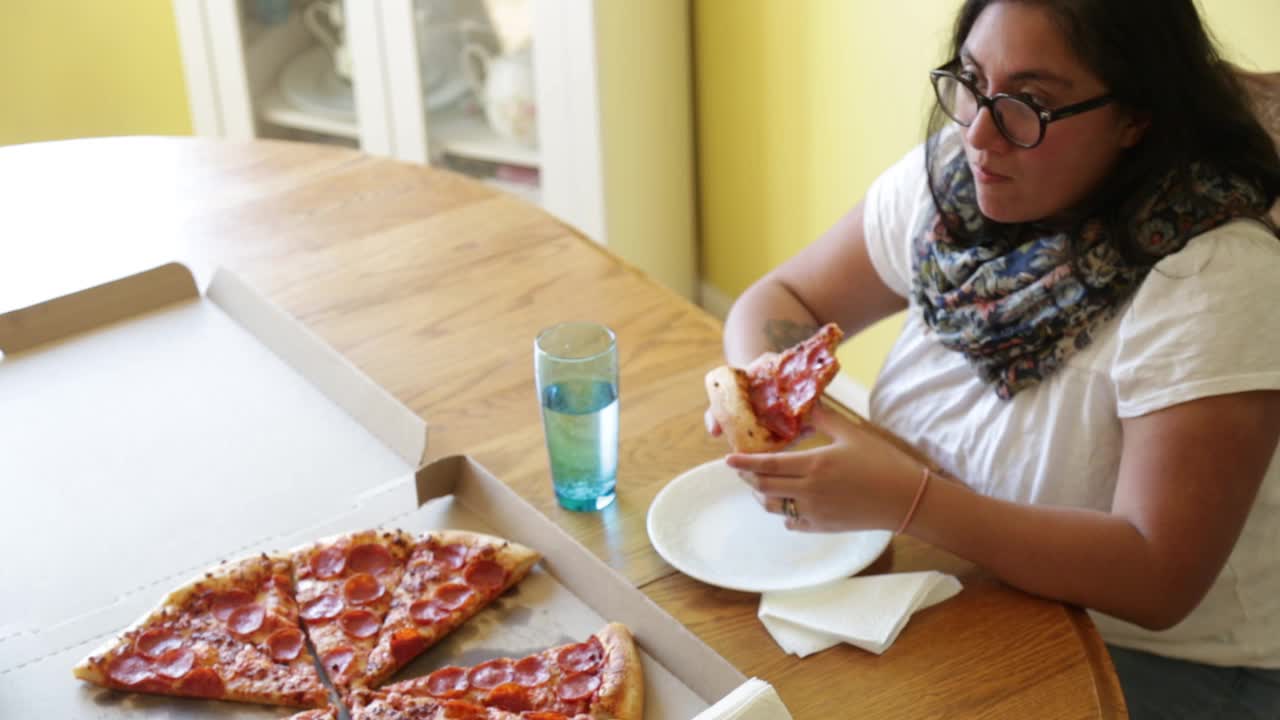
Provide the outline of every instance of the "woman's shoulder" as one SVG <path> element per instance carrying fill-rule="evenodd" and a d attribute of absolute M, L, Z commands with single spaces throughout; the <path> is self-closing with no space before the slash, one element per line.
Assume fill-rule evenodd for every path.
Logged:
<path fill-rule="evenodd" d="M 1272 350 L 1280 344 L 1280 314 L 1273 311 L 1280 299 L 1280 240 L 1262 223 L 1252 220 L 1236 220 L 1194 237 L 1185 247 L 1161 260 L 1145 278 L 1118 324 L 1111 374 L 1117 390 L 1118 409 L 1122 418 L 1140 415 L 1169 405 L 1209 395 L 1280 387 L 1280 363 Z"/>
<path fill-rule="evenodd" d="M 1228 275 L 1242 279 L 1280 270 L 1280 239 L 1265 223 L 1252 219 L 1237 219 L 1195 236 L 1179 251 L 1171 254 L 1157 263 L 1148 279 L 1158 284 L 1161 278 L 1175 279 L 1202 276 L 1207 279 Z M 1280 277 L 1272 275 L 1269 283 L 1280 288 Z"/>
<path fill-rule="evenodd" d="M 1126 314 L 1126 324 L 1135 329 L 1166 322 L 1180 325 L 1204 322 L 1222 322 L 1221 318 L 1212 319 L 1195 317 L 1191 314 L 1201 310 L 1218 311 L 1238 307 L 1243 315 L 1253 315 L 1258 300 L 1269 298 L 1280 300 L 1280 240 L 1267 225 L 1253 219 L 1236 219 L 1194 237 L 1180 250 L 1167 256 L 1156 264 L 1141 283 Z"/>

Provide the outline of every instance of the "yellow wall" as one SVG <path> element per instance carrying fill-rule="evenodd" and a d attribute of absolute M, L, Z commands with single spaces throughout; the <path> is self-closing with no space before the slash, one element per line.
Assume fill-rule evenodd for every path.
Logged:
<path fill-rule="evenodd" d="M 74 137 L 134 134 L 188 134 L 192 132 L 171 0 L 0 0 L 0 145 Z"/>
<path fill-rule="evenodd" d="M 700 210 L 703 280 L 730 297 L 814 239 L 860 198 L 871 181 L 886 167 L 921 140 L 929 90 L 925 73 L 942 61 L 948 30 L 960 0 L 694 0 Z M 1280 3 L 1251 0 L 1201 0 L 1205 16 L 1230 57 L 1256 69 L 1280 70 L 1280 45 L 1273 40 L 1280 23 Z M 902 322 L 900 317 L 887 320 L 846 345 L 840 356 L 847 372 L 864 384 L 871 384 Z"/>

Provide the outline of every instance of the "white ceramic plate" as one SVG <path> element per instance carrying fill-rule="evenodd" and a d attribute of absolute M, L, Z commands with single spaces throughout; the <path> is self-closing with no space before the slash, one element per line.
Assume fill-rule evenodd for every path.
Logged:
<path fill-rule="evenodd" d="M 647 514 L 647 529 L 651 542 L 659 554 L 676 569 L 703 582 L 725 588 L 749 592 L 764 592 L 814 586 L 853 575 L 873 563 L 890 543 L 890 531 L 863 531 L 840 533 L 806 533 L 787 530 L 782 517 L 768 513 L 753 499 L 750 488 L 721 459 L 693 468 L 671 481 L 655 498 Z"/>
<path fill-rule="evenodd" d="M 355 118 L 353 87 L 336 74 L 329 52 L 323 46 L 314 46 L 290 60 L 282 71 L 279 80 L 280 90 L 287 101 L 299 109 L 342 121 L 353 122 Z"/>
<path fill-rule="evenodd" d="M 290 60 L 282 70 L 279 80 L 281 93 L 291 105 L 302 110 L 345 122 L 355 122 L 355 104 L 352 84 L 338 77 L 329 54 L 323 46 L 313 46 Z M 465 78 L 436 72 L 425 85 L 425 105 L 428 110 L 437 110 L 451 105 L 470 90 Z"/>

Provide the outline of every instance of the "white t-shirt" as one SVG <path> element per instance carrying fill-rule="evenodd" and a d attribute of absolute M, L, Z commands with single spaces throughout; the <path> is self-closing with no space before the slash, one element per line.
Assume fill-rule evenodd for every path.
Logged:
<path fill-rule="evenodd" d="M 926 452 L 950 473 L 981 493 L 1016 502 L 1110 510 L 1123 446 L 1120 421 L 1193 399 L 1248 390 L 1280 388 L 1280 242 L 1261 223 L 1239 219 L 1193 239 L 1184 249 L 1161 260 L 1119 314 L 1095 333 L 1094 342 L 1044 381 L 1002 402 L 960 355 L 937 342 L 912 301 L 903 328 L 880 373 L 870 397 L 870 418 Z M 1187 618 L 1168 631 L 1152 632 L 1098 613 L 1092 614 L 1106 642 L 1209 664 L 1280 668 L 1280 453 L 1274 456 L 1239 540 L 1207 596 Z M 910 299 L 913 235 L 932 211 L 921 145 L 876 180 L 866 195 L 864 228 L 870 259 L 884 284 Z"/>

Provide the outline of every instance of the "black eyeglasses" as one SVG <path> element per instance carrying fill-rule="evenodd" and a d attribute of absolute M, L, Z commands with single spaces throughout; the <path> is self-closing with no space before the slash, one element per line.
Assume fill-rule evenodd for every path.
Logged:
<path fill-rule="evenodd" d="M 1034 148 L 1042 142 L 1048 124 L 1102 107 L 1113 101 L 1112 95 L 1107 94 L 1054 110 L 1047 109 L 1025 96 L 1001 93 L 988 97 L 977 90 L 972 83 L 944 66 L 929 73 L 940 108 L 953 120 L 963 127 L 970 127 L 983 107 L 989 110 L 1001 135 L 1015 145 L 1024 148 Z"/>

